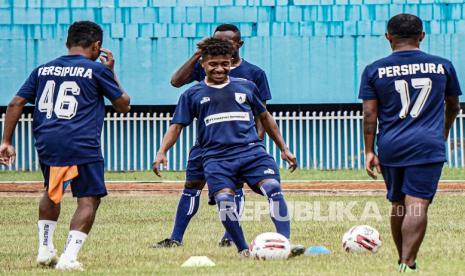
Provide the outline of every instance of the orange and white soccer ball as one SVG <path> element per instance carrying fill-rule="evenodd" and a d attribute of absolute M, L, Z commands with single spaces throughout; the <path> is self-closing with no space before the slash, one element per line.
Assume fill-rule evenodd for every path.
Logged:
<path fill-rule="evenodd" d="M 251 243 L 249 247 L 251 257 L 262 260 L 284 260 L 288 258 L 291 252 L 291 248 L 289 240 L 281 234 L 272 232 L 267 232 L 258 235 Z"/>
<path fill-rule="evenodd" d="M 349 229 L 343 236 L 342 241 L 342 245 L 345 251 L 351 253 L 369 252 L 376 253 L 382 245 L 381 237 L 378 231 L 374 228 L 370 226 L 366 225 L 357 225 Z"/>

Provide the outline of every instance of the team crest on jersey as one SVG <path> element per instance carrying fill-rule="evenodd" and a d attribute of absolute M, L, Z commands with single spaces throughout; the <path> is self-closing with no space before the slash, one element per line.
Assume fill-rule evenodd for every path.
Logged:
<path fill-rule="evenodd" d="M 200 100 L 200 104 L 203 104 L 210 101 L 210 97 L 203 97 L 201 101 Z"/>
<path fill-rule="evenodd" d="M 236 103 L 237 101 L 240 105 L 241 104 L 245 103 L 246 99 L 246 94 L 244 93 L 235 93 L 235 97 Z"/>

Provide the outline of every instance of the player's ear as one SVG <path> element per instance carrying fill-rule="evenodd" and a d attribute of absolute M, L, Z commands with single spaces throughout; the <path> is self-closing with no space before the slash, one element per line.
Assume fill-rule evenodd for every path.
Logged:
<path fill-rule="evenodd" d="M 241 40 L 238 42 L 239 48 L 243 46 L 244 42 L 244 41 Z"/>
<path fill-rule="evenodd" d="M 389 41 L 391 41 L 390 34 L 386 32 L 385 34 L 385 38 Z"/>
<path fill-rule="evenodd" d="M 102 45 L 101 41 L 97 41 L 93 43 L 92 48 L 94 50 L 99 50 L 101 47 L 101 43 Z"/>
<path fill-rule="evenodd" d="M 421 36 L 420 34 L 419 42 L 420 42 L 424 39 L 425 35 L 425 32 L 422 32 Z"/>

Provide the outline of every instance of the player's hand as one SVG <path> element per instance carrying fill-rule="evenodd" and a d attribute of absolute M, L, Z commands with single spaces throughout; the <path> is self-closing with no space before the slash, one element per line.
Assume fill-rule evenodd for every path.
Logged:
<path fill-rule="evenodd" d="M 161 177 L 162 176 L 159 169 L 161 163 L 162 165 L 163 163 L 163 168 L 166 169 L 167 167 L 167 158 L 165 153 L 159 152 L 158 152 L 156 156 L 156 158 L 152 166 L 152 169 L 155 174 L 159 177 Z"/>
<path fill-rule="evenodd" d="M 103 48 L 101 48 L 100 51 L 106 55 L 103 55 L 99 56 L 99 61 L 100 59 L 101 63 L 108 67 L 109 69 L 113 71 L 114 69 L 115 60 L 114 59 L 113 54 L 110 50 Z"/>
<path fill-rule="evenodd" d="M 366 163 L 366 169 L 367 173 L 371 178 L 376 179 L 377 179 L 378 174 L 382 173 L 381 172 L 381 168 L 379 160 L 377 156 L 377 155 L 372 152 L 368 152 L 365 157 Z M 376 171 L 373 169 L 376 168 Z"/>
<path fill-rule="evenodd" d="M 197 49 L 195 53 L 193 54 L 199 57 L 200 58 L 203 46 L 205 42 L 208 38 L 209 37 L 205 37 L 197 43 Z"/>
<path fill-rule="evenodd" d="M 295 156 L 287 149 L 281 152 L 281 158 L 286 161 L 289 165 L 289 170 L 292 172 L 294 172 L 297 167 L 297 161 Z"/>
<path fill-rule="evenodd" d="M 6 165 L 10 165 L 14 163 L 16 158 L 16 152 L 14 147 L 10 144 L 2 143 L 0 146 L 0 164 Z"/>

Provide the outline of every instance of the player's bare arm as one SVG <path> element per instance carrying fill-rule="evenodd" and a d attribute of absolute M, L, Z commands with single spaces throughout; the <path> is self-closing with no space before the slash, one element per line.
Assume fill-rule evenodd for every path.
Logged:
<path fill-rule="evenodd" d="M 374 142 L 377 128 L 378 100 L 364 100 L 363 103 L 363 115 L 364 137 L 365 144 L 366 166 L 366 170 L 368 175 L 374 179 L 378 178 L 377 177 L 377 173 L 381 173 L 381 169 L 378 157 L 376 155 L 374 152 Z M 376 173 L 374 169 L 374 168 L 376 168 Z"/>
<path fill-rule="evenodd" d="M 295 156 L 289 150 L 279 130 L 278 126 L 276 122 L 269 112 L 266 111 L 261 113 L 258 117 L 264 128 L 266 132 L 278 147 L 281 151 L 281 159 L 288 161 L 290 171 L 293 172 L 297 167 L 297 161 Z"/>
<path fill-rule="evenodd" d="M 445 99 L 445 123 L 444 134 L 445 140 L 447 140 L 450 130 L 454 121 L 460 110 L 460 106 L 459 97 L 457 96 L 446 96 Z"/>
<path fill-rule="evenodd" d="M 255 118 L 256 127 L 257 133 L 259 137 L 259 138 L 263 140 L 265 135 L 265 130 L 259 118 Z M 263 104 L 266 108 L 266 102 L 263 102 Z"/>
<path fill-rule="evenodd" d="M 9 104 L 7 108 L 5 120 L 5 126 L 3 134 L 2 143 L 0 146 L 0 163 L 6 165 L 11 164 L 15 162 L 16 155 L 16 151 L 12 145 L 12 137 L 17 123 L 22 113 L 23 108 L 27 101 L 27 100 L 19 96 L 15 96 Z"/>
<path fill-rule="evenodd" d="M 130 98 L 119 82 L 114 72 L 114 68 L 115 60 L 113 54 L 110 50 L 107 49 L 102 47 L 100 50 L 103 55 L 100 55 L 99 58 L 100 62 L 112 70 L 115 76 L 114 78 L 119 87 L 123 93 L 121 96 L 112 101 L 112 105 L 115 110 L 120 113 L 126 113 L 130 111 Z"/>
<path fill-rule="evenodd" d="M 191 78 L 191 74 L 194 68 L 196 63 L 199 59 L 201 56 L 201 49 L 203 41 L 207 38 L 203 38 L 197 45 L 197 49 L 191 57 L 173 74 L 170 82 L 172 86 L 177 88 L 181 87 L 186 84 L 190 83 L 194 80 Z"/>
<path fill-rule="evenodd" d="M 159 169 L 160 164 L 163 164 L 164 169 L 165 168 L 167 167 L 167 159 L 166 154 L 169 149 L 175 144 L 184 126 L 180 124 L 172 124 L 165 135 L 162 141 L 162 143 L 157 153 L 156 159 L 155 160 L 152 166 L 152 168 L 154 172 L 158 177 L 162 176 Z"/>

